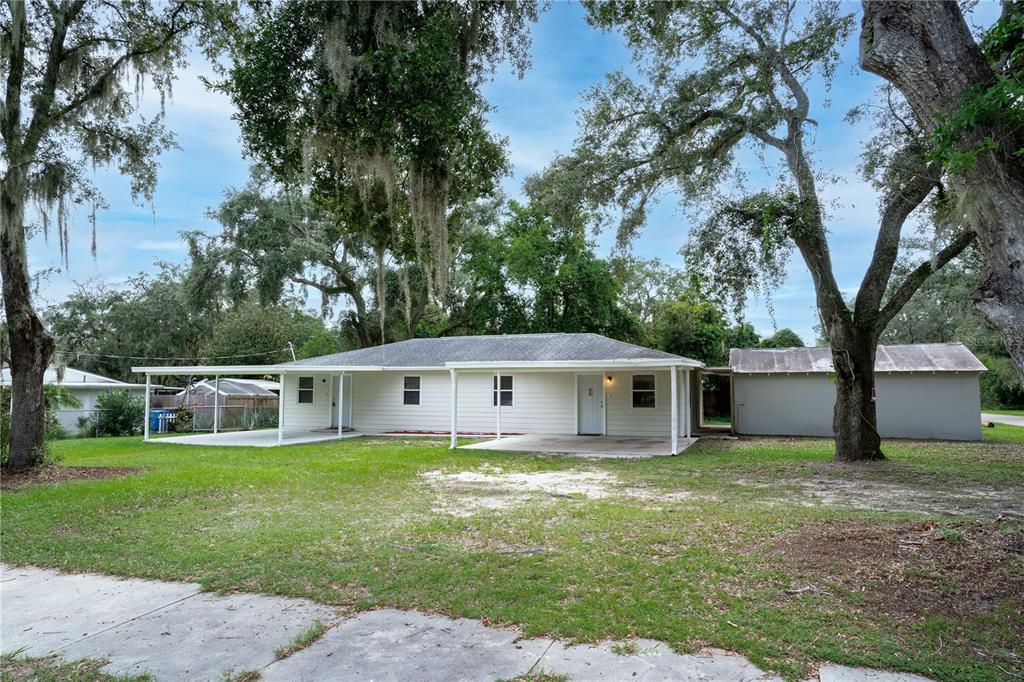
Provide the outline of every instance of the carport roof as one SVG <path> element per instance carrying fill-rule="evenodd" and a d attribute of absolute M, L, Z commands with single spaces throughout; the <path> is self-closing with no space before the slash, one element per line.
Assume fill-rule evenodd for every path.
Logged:
<path fill-rule="evenodd" d="M 939 343 L 933 344 L 882 345 L 877 346 L 875 372 L 986 372 L 985 366 L 961 343 Z M 833 373 L 831 350 L 826 347 L 807 348 L 755 349 L 730 349 L 729 364 L 735 374 L 802 373 Z"/>
<path fill-rule="evenodd" d="M 606 362 L 640 362 L 663 361 L 667 364 L 676 364 L 700 366 L 699 361 L 589 333 L 548 333 L 542 334 L 463 336 L 411 339 L 374 347 L 283 363 L 281 367 L 359 367 L 376 366 L 384 368 L 465 366 L 472 365 L 581 363 Z"/>

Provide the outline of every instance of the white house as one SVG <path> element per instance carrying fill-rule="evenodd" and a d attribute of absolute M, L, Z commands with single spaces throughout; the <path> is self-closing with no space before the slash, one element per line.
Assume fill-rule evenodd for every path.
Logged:
<path fill-rule="evenodd" d="M 62 373 L 58 373 L 55 367 L 51 366 L 44 373 L 43 383 L 59 385 L 67 389 L 81 404 L 80 408 L 61 407 L 57 415 L 59 421 L 64 427 L 72 430 L 78 429 L 78 418 L 92 416 L 98 397 L 103 393 L 113 390 L 127 390 L 142 396 L 146 391 L 148 385 L 123 382 L 97 374 L 69 367 L 65 368 Z M 11 384 L 11 373 L 9 367 L 4 367 L 0 379 L 5 387 Z"/>
<path fill-rule="evenodd" d="M 876 354 L 876 398 L 878 430 L 881 437 L 971 440 L 980 440 L 980 409 L 979 374 L 987 369 L 966 347 L 958 343 L 939 344 L 879 345 Z M 833 436 L 832 421 L 836 392 L 830 348 L 785 348 L 781 349 L 734 349 L 730 351 L 733 392 L 733 431 L 738 434 L 769 435 Z"/>
<path fill-rule="evenodd" d="M 680 450 L 680 436 L 689 442 L 691 420 L 688 397 L 691 370 L 702 365 L 698 361 L 592 334 L 534 334 L 413 339 L 380 346 L 272 365 L 244 366 L 134 367 L 150 383 L 154 375 L 277 376 L 282 386 L 277 433 L 260 432 L 177 437 L 176 441 L 248 445 L 267 445 L 314 441 L 361 433 L 410 434 L 448 434 L 454 448 L 457 434 L 505 437 L 523 434 L 554 436 L 596 436 L 659 439 L 672 454 Z"/>

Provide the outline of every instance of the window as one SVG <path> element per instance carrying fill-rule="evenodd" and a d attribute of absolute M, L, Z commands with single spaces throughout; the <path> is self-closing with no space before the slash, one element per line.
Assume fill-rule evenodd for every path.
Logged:
<path fill-rule="evenodd" d="M 298 403 L 313 403 L 314 387 L 314 377 L 299 377 L 298 382 Z"/>
<path fill-rule="evenodd" d="M 501 381 L 500 392 L 498 386 L 498 377 L 496 374 L 493 378 L 492 405 L 497 407 L 500 393 L 500 404 L 504 407 L 509 407 L 513 406 L 513 391 L 514 385 L 513 376 L 509 375 L 501 375 Z"/>
<path fill-rule="evenodd" d="M 632 375 L 632 408 L 655 408 L 656 404 L 655 393 L 655 376 L 652 374 Z"/>
<path fill-rule="evenodd" d="M 403 405 L 420 405 L 420 397 L 421 377 L 417 376 L 404 376 L 403 393 Z"/>

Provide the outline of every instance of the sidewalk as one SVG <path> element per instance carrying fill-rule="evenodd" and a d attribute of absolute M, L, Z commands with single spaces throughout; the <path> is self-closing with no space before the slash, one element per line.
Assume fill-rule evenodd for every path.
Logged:
<path fill-rule="evenodd" d="M 740 655 L 716 651 L 680 656 L 660 642 L 639 640 L 630 653 L 616 653 L 611 644 L 566 646 L 551 639 L 519 640 L 516 631 L 485 626 L 479 622 L 396 610 L 371 611 L 342 621 L 333 609 L 307 600 L 244 594 L 218 596 L 201 592 L 198 584 L 170 583 L 87 574 L 64 574 L 50 569 L 1 567 L 0 582 L 0 651 L 9 652 L 25 647 L 25 655 L 38 656 L 56 652 L 68 661 L 86 658 L 109 659 L 106 671 L 115 674 L 151 674 L 158 680 L 217 680 L 246 671 L 260 671 L 262 681 L 351 680 L 409 682 L 492 681 L 543 672 L 567 675 L 570 680 L 607 680 L 752 682 L 779 679 L 760 670 Z M 928 682 L 922 677 L 828 665 L 820 670 L 820 682 Z M 331 627 L 317 642 L 285 659 L 275 660 L 275 648 L 287 645 L 318 620 Z"/>

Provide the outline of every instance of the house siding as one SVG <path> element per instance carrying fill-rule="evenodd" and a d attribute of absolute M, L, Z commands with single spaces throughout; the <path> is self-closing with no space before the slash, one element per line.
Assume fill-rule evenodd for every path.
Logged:
<path fill-rule="evenodd" d="M 447 433 L 450 428 L 450 374 L 448 370 L 352 372 L 351 389 L 346 391 L 345 402 L 351 401 L 351 424 L 354 429 L 365 432 L 384 432 L 399 431 Z M 501 374 L 514 377 L 513 405 L 501 407 L 501 433 L 573 434 L 577 432 L 576 371 L 508 371 Z M 670 431 L 670 379 L 668 371 L 638 371 L 632 372 L 611 372 L 614 381 L 606 385 L 606 417 L 608 434 L 667 438 Z M 492 401 L 494 372 L 464 370 L 458 373 L 458 432 L 493 434 L 497 428 L 497 410 Z M 330 425 L 330 376 L 315 373 L 314 404 L 297 404 L 298 373 L 285 376 L 285 430 L 320 429 Z M 630 388 L 631 374 L 656 374 L 656 408 L 632 408 Z M 403 405 L 403 386 L 405 376 L 420 376 L 420 405 Z M 684 374 L 680 372 L 680 434 L 685 432 L 683 397 Z"/>
<path fill-rule="evenodd" d="M 669 371 L 633 370 L 635 371 L 616 371 L 605 374 L 612 377 L 611 383 L 606 382 L 607 418 L 607 434 L 617 436 L 644 436 L 660 438 L 668 438 L 671 433 L 671 379 Z M 633 408 L 632 403 L 632 376 L 655 374 L 655 408 Z M 679 428 L 680 433 L 685 433 L 682 404 L 685 374 L 681 371 L 677 378 L 680 411 Z"/>
<path fill-rule="evenodd" d="M 331 411 L 330 378 L 327 374 L 305 374 L 297 373 L 284 375 L 281 393 L 284 397 L 284 431 L 292 431 L 326 429 L 330 427 L 331 421 L 330 415 Z M 298 388 L 299 378 L 305 376 L 314 376 L 314 394 L 312 403 L 298 403 Z"/>
<path fill-rule="evenodd" d="M 882 437 L 936 439 L 976 440 L 980 438 L 980 401 L 978 377 L 976 373 L 934 373 L 876 374 L 878 431 Z M 798 435 L 832 437 L 832 418 L 836 395 L 835 384 L 825 375 L 745 375 L 734 375 L 736 415 L 735 426 L 737 433 L 753 435 Z"/>

